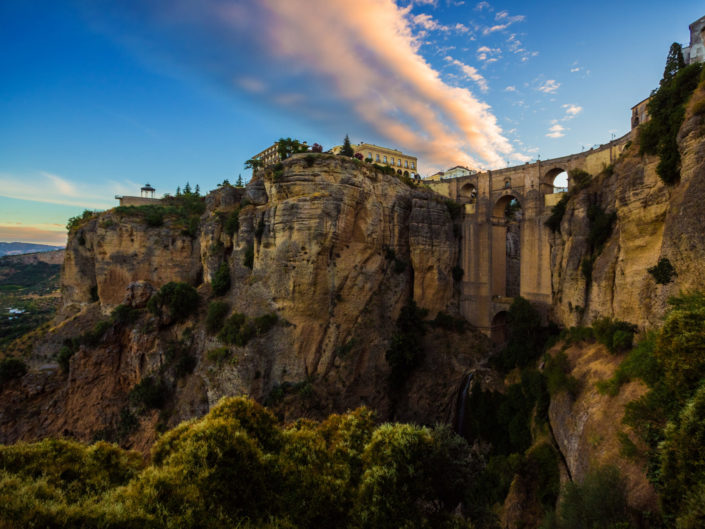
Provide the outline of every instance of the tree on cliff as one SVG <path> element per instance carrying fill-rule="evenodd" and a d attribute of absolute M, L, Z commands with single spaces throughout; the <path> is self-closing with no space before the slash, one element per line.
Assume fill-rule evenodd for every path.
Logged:
<path fill-rule="evenodd" d="M 277 150 L 281 160 L 285 160 L 293 154 L 304 152 L 308 152 L 308 146 L 296 139 L 286 138 L 280 138 L 277 144 Z"/>
<path fill-rule="evenodd" d="M 344 156 L 353 157 L 354 155 L 354 151 L 351 145 L 349 138 L 350 137 L 346 134 L 344 141 L 343 146 L 340 152 L 340 155 Z"/>
<path fill-rule="evenodd" d="M 674 42 L 670 48 L 665 67 L 663 77 L 660 83 L 662 85 L 672 80 L 677 73 L 686 66 L 683 55 L 681 45 Z"/>
<path fill-rule="evenodd" d="M 240 173 L 236 182 L 236 187 L 243 187 L 243 181 Z"/>
<path fill-rule="evenodd" d="M 248 159 L 243 166 L 247 169 L 252 169 L 254 173 L 256 169 L 263 167 L 263 161 L 259 159 L 255 158 L 251 159 Z"/>

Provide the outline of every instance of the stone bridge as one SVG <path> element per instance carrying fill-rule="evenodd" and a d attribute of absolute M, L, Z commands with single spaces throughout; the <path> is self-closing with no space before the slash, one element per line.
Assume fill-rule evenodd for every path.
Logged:
<path fill-rule="evenodd" d="M 514 297 L 520 295 L 533 303 L 547 317 L 552 301 L 550 247 L 550 231 L 544 224 L 554 206 L 567 189 L 554 187 L 555 177 L 564 171 L 581 169 L 594 176 L 616 160 L 631 137 L 629 133 L 600 147 L 572 155 L 445 180 L 426 182 L 437 192 L 464 204 L 461 255 L 461 265 L 463 269 L 461 311 L 470 322 L 498 341 L 503 341 L 507 311 Z M 568 190 L 573 185 L 569 177 Z"/>

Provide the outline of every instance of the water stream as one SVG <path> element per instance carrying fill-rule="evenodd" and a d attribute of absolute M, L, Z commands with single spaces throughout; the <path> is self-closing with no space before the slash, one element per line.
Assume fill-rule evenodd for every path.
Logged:
<path fill-rule="evenodd" d="M 465 382 L 458 397 L 458 401 L 456 411 L 456 431 L 459 435 L 463 436 L 463 429 L 466 406 L 467 396 L 473 377 L 473 373 L 469 373 L 466 378 Z"/>

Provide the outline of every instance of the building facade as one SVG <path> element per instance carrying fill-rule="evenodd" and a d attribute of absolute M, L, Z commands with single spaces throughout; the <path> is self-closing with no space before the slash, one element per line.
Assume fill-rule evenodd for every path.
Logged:
<path fill-rule="evenodd" d="M 683 54 L 686 64 L 692 64 L 698 62 L 705 62 L 705 15 L 689 25 L 690 35 L 690 42 L 689 46 L 683 48 Z"/>
<path fill-rule="evenodd" d="M 647 106 L 650 99 L 650 97 L 641 101 L 632 107 L 631 128 L 634 129 L 640 125 L 648 121 L 650 117 L 647 110 Z"/>
<path fill-rule="evenodd" d="M 473 175 L 478 173 L 478 171 L 464 166 L 455 166 L 445 171 L 441 171 L 429 176 L 426 180 L 440 181 L 441 179 L 456 178 Z"/>
<path fill-rule="evenodd" d="M 278 152 L 278 148 L 279 142 L 275 142 L 273 145 L 265 149 L 259 153 L 251 157 L 251 159 L 258 159 L 262 161 L 264 166 L 265 166 L 277 163 L 281 161 L 281 158 Z"/>
<path fill-rule="evenodd" d="M 419 173 L 417 157 L 402 153 L 401 151 L 366 143 L 360 143 L 352 146 L 354 152 L 362 155 L 364 160 L 371 159 L 373 163 L 395 167 L 398 174 L 406 174 L 408 176 Z M 330 149 L 333 154 L 339 154 L 343 146 L 337 146 Z"/>

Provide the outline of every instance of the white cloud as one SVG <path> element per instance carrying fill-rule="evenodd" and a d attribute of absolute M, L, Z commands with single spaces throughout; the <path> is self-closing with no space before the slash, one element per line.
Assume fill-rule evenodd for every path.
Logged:
<path fill-rule="evenodd" d="M 571 104 L 565 104 L 561 106 L 563 107 L 562 108 L 566 109 L 566 119 L 570 119 L 578 115 L 584 109 L 580 106 Z"/>
<path fill-rule="evenodd" d="M 504 91 L 509 92 L 517 92 L 517 88 L 514 86 L 510 86 L 512 85 L 505 87 Z"/>
<path fill-rule="evenodd" d="M 449 56 L 446 56 L 444 59 L 450 63 L 460 68 L 467 77 L 476 82 L 482 91 L 488 91 L 488 85 L 486 80 L 477 70 L 477 69 Z"/>
<path fill-rule="evenodd" d="M 549 133 L 546 134 L 547 137 L 552 138 L 559 138 L 564 136 L 565 134 L 564 135 L 565 128 L 559 124 L 555 123 L 557 124 L 555 124 L 549 128 Z"/>
<path fill-rule="evenodd" d="M 491 11 L 492 9 L 491 5 L 486 1 L 481 1 L 475 6 L 475 10 L 482 11 L 483 9 L 487 9 Z"/>
<path fill-rule="evenodd" d="M 440 23 L 427 14 L 419 14 L 412 17 L 412 20 L 415 25 L 420 26 L 429 31 L 449 31 L 451 27 L 444 25 L 440 24 Z"/>
<path fill-rule="evenodd" d="M 580 71 L 582 69 L 579 67 L 575 67 L 570 69 L 570 72 L 573 73 Z"/>
<path fill-rule="evenodd" d="M 538 87 L 538 90 L 545 93 L 555 93 L 560 86 L 560 83 L 552 79 L 549 79 L 542 85 Z"/>
<path fill-rule="evenodd" d="M 477 51 L 477 56 L 478 60 L 489 62 L 494 62 L 501 58 L 501 48 L 491 48 L 487 46 L 480 46 Z"/>

